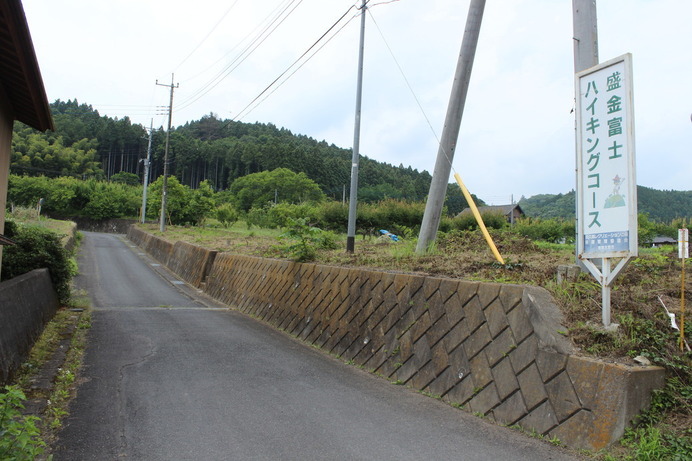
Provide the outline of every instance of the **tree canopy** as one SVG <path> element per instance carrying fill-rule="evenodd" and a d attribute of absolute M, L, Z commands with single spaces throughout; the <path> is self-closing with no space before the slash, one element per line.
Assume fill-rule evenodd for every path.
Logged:
<path fill-rule="evenodd" d="M 298 203 L 303 202 L 318 202 L 323 201 L 325 197 L 318 185 L 303 173 L 297 173 L 285 168 L 278 168 L 272 171 L 266 171 L 250 174 L 235 180 L 230 189 L 232 194 L 234 204 L 239 210 L 246 211 L 253 207 L 261 207 L 269 203 L 278 202 Z"/>
<path fill-rule="evenodd" d="M 658 190 L 642 186 L 637 186 L 638 211 L 647 215 L 650 219 L 660 222 L 670 222 L 677 218 L 692 217 L 692 191 Z M 575 215 L 575 192 L 571 191 L 566 194 L 543 194 L 521 199 L 518 203 L 527 216 L 545 218 L 558 218 L 573 219 Z"/>
<path fill-rule="evenodd" d="M 326 196 L 341 200 L 344 189 L 350 184 L 351 164 L 351 150 L 342 148 L 279 128 L 270 123 L 246 123 L 220 119 L 213 113 L 171 130 L 169 152 L 169 172 L 183 184 L 195 190 L 205 179 L 215 191 L 230 189 L 235 180 L 247 175 L 281 168 L 304 174 L 316 183 Z M 50 105 L 56 127 L 56 132 L 40 133 L 20 123 L 15 124 L 13 143 L 12 172 L 16 174 L 81 177 L 123 181 L 122 173 L 135 174 L 142 183 L 143 167 L 142 160 L 146 157 L 147 135 L 144 127 L 132 123 L 128 117 L 120 119 L 100 115 L 91 105 L 81 104 L 76 100 L 56 101 Z M 420 200 L 427 195 L 431 179 L 430 175 L 402 165 L 397 167 L 363 156 L 360 163 L 359 196 L 363 202 L 373 202 L 388 198 Z M 165 134 L 162 126 L 152 132 L 152 159 L 150 179 L 162 176 L 165 145 Z"/>

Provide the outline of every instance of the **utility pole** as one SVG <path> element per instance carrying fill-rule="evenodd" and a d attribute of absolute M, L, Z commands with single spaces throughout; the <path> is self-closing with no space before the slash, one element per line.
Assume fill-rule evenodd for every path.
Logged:
<path fill-rule="evenodd" d="M 168 114 L 168 125 L 166 135 L 164 161 L 164 173 L 162 193 L 162 199 L 160 221 L 160 232 L 165 232 L 166 215 L 167 195 L 168 158 L 169 142 L 171 126 L 174 88 L 178 88 L 179 85 L 173 83 L 174 79 L 174 74 L 172 74 L 171 85 L 161 84 L 156 79 L 156 85 L 170 87 L 170 100 Z"/>
<path fill-rule="evenodd" d="M 572 0 L 573 8 L 573 27 L 574 63 L 575 73 L 589 68 L 595 66 L 599 63 L 598 42 L 597 25 L 597 11 L 596 0 Z"/>
<path fill-rule="evenodd" d="M 467 94 L 486 0 L 471 0 L 465 30 L 444 126 L 427 201 L 416 250 L 418 254 L 427 252 L 435 239 L 439 226 L 454 155 Z"/>
<path fill-rule="evenodd" d="M 346 251 L 353 254 L 355 247 L 356 218 L 357 212 L 358 179 L 359 165 L 359 154 L 360 134 L 363 69 L 365 30 L 365 18 L 367 10 L 367 0 L 362 0 L 361 8 L 361 19 L 360 40 L 357 82 L 356 108 L 354 134 L 354 141 L 352 157 L 352 164 L 349 209 L 347 236 L 347 244 Z"/>
<path fill-rule="evenodd" d="M 574 70 L 574 74 L 600 64 L 599 63 L 597 24 L 597 11 L 596 0 L 572 0 L 573 12 L 573 28 Z M 575 226 L 576 232 L 575 237 L 578 238 L 579 220 L 578 206 L 579 194 L 575 192 L 575 216 L 577 221 Z M 575 245 L 575 263 L 585 270 L 585 267 L 578 257 L 578 245 Z M 575 184 L 578 180 L 577 176 L 576 153 L 576 121 L 575 123 Z M 575 88 L 575 100 L 579 96 Z M 575 111 L 575 118 L 578 116 Z"/>
<path fill-rule="evenodd" d="M 147 193 L 149 178 L 149 170 L 150 164 L 152 143 L 153 133 L 153 119 L 151 119 L 148 141 L 147 157 L 144 161 L 143 193 L 141 219 L 141 223 L 144 224 L 146 216 Z"/>

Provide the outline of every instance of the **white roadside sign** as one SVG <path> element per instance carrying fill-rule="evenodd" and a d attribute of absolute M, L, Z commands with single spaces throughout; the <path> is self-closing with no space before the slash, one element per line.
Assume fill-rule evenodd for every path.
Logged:
<path fill-rule="evenodd" d="M 577 74 L 576 84 L 577 106 L 577 145 L 578 255 L 580 259 L 613 258 L 625 258 L 637 255 L 637 204 L 631 54 L 626 54 Z"/>
<path fill-rule="evenodd" d="M 689 236 L 688 229 L 684 228 L 679 230 L 678 235 L 678 239 L 679 259 L 689 259 Z"/>
<path fill-rule="evenodd" d="M 611 287 L 615 278 L 638 253 L 637 222 L 637 195 L 631 55 L 626 54 L 576 74 L 575 85 L 576 104 L 577 174 L 577 256 L 602 287 L 602 313 L 603 325 L 607 328 L 611 326 Z"/>

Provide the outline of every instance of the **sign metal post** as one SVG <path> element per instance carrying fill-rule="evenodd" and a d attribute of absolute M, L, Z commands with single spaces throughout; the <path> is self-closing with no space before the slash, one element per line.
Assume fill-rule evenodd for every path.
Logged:
<path fill-rule="evenodd" d="M 678 241 L 679 257 L 681 260 L 681 308 L 680 345 L 681 351 L 684 351 L 685 339 L 685 261 L 689 256 L 689 233 L 687 228 L 679 229 L 678 236 Z"/>
<path fill-rule="evenodd" d="M 576 74 L 577 140 L 577 185 L 578 203 L 577 216 L 578 226 L 577 255 L 584 265 L 602 286 L 602 320 L 605 327 L 611 326 L 610 294 L 613 281 L 627 265 L 631 258 L 638 256 L 637 221 L 637 201 L 631 54 L 627 54 L 585 70 Z"/>

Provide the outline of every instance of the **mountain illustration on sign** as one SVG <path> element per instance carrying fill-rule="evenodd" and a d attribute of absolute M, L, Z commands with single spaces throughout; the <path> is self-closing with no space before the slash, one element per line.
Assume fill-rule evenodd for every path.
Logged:
<path fill-rule="evenodd" d="M 605 200 L 604 208 L 609 208 L 624 207 L 626 204 L 624 196 L 620 192 L 620 186 L 624 183 L 625 179 L 618 176 L 620 175 L 616 175 L 613 179 L 614 186 L 612 194 Z"/>

